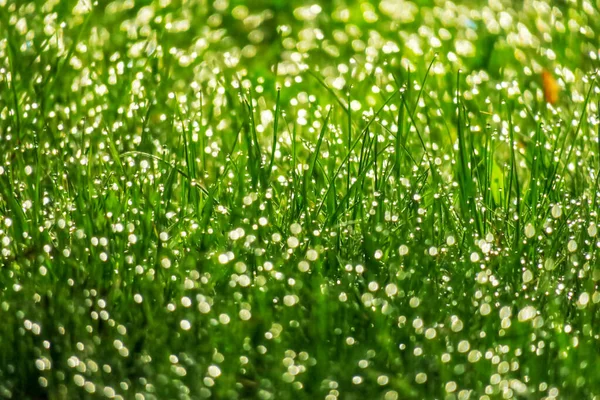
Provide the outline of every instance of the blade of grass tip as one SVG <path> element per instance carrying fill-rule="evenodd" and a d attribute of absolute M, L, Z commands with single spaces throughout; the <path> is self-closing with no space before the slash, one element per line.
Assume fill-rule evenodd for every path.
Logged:
<path fill-rule="evenodd" d="M 34 161 L 35 168 L 34 191 L 34 197 L 32 219 L 36 227 L 40 225 L 39 219 L 41 210 L 40 207 L 42 203 L 41 188 L 41 183 L 42 169 L 41 162 L 42 158 L 41 147 L 39 144 L 38 134 L 34 133 L 34 146 L 35 150 Z M 36 231 L 36 236 L 39 232 Z"/>
<path fill-rule="evenodd" d="M 204 203 L 202 208 L 201 213 L 198 217 L 200 221 L 199 225 L 202 232 L 205 232 L 211 217 L 215 202 L 215 194 L 218 186 L 215 182 L 214 188 L 207 194 L 207 199 Z"/>
<path fill-rule="evenodd" d="M 260 146 L 256 129 L 256 124 L 254 112 L 254 100 L 252 95 L 252 91 L 249 91 L 250 101 L 246 101 L 247 106 L 250 118 L 252 138 L 254 143 L 255 149 L 257 155 L 259 167 L 262 161 L 262 156 Z"/>
<path fill-rule="evenodd" d="M 237 145 L 240 132 L 238 133 L 230 151 L 226 158 L 227 162 L 225 167 L 223 171 L 220 175 L 217 180 L 209 190 L 202 188 L 207 197 L 207 201 L 203 203 L 200 213 L 198 215 L 202 222 L 200 225 L 201 227 L 205 227 L 211 215 L 214 203 L 219 204 L 219 202 L 215 195 L 217 190 L 225 177 L 226 177 L 231 167 L 235 165 L 231 158 L 235 151 Z M 227 207 L 224 208 L 227 210 Z"/>
<path fill-rule="evenodd" d="M 412 90 L 411 74 L 412 70 L 410 66 L 408 66 L 407 75 L 407 82 L 405 95 L 407 102 L 410 102 L 410 97 Z M 410 109 L 409 112 L 410 114 Z"/>
<path fill-rule="evenodd" d="M 160 162 L 164 164 L 185 178 L 190 179 L 189 175 L 184 171 L 179 168 L 180 167 L 175 166 L 166 160 L 162 158 L 152 154 L 139 151 L 128 151 L 121 154 L 120 157 L 125 157 L 129 155 L 137 155 L 150 158 Z M 197 184 L 196 186 L 206 195 L 208 194 L 208 190 L 201 185 Z"/>
<path fill-rule="evenodd" d="M 479 233 L 483 232 L 482 221 L 481 215 L 477 212 L 477 204 L 475 200 L 478 188 L 476 182 L 481 183 L 481 180 L 479 170 L 479 165 L 477 162 L 477 153 L 476 155 L 474 140 L 470 140 L 468 143 L 469 150 L 469 181 L 470 195 L 469 193 L 471 213 L 474 220 L 475 225 Z M 465 119 L 466 127 L 470 127 L 471 123 L 468 111 L 464 103 L 461 102 L 463 110 L 463 115 Z M 481 192 L 481 184 L 479 187 L 480 194 L 483 196 Z"/>
<path fill-rule="evenodd" d="M 361 148 L 359 153 L 358 168 L 358 174 L 360 174 L 363 168 L 364 163 L 366 163 L 366 159 L 365 155 L 369 153 L 366 151 L 370 148 L 369 137 L 369 130 L 367 130 L 363 140 L 362 141 Z"/>
<path fill-rule="evenodd" d="M 488 216 L 491 217 L 491 210 L 493 209 L 491 201 L 492 197 L 492 174 L 494 162 L 493 157 L 493 153 L 491 132 L 490 125 L 488 124 L 485 131 L 486 132 L 485 145 L 485 153 L 484 157 L 485 161 L 485 183 L 484 188 L 485 192 L 484 197 L 484 203 L 486 208 L 486 212 L 484 215 L 484 219 L 483 223 L 484 229 L 485 234 L 487 230 L 487 222 Z"/>
<path fill-rule="evenodd" d="M 326 218 L 325 222 L 322 229 L 332 226 L 336 220 L 344 211 L 341 207 L 344 207 L 349 200 L 352 194 L 356 189 L 362 187 L 364 179 L 369 170 L 369 169 L 366 165 L 357 177 L 357 178 L 352 185 L 348 190 L 345 195 L 339 203 L 334 213 L 330 217 Z M 353 203 L 354 204 L 361 204 L 361 195 L 365 193 L 361 190 L 357 190 L 358 194 Z M 374 153 L 371 162 L 372 164 L 375 163 L 378 155 Z M 384 148 L 381 152 L 382 154 L 391 144 Z M 319 214 L 317 212 L 314 217 L 316 218 Z M 374 146 L 369 145 L 369 149 Z"/>
<path fill-rule="evenodd" d="M 383 205 L 380 203 L 381 199 L 378 194 L 377 188 L 379 187 L 379 174 L 377 160 L 379 159 L 377 151 L 377 144 L 378 136 L 379 135 L 375 134 L 373 140 L 373 158 L 374 156 L 373 163 L 373 193 L 376 193 L 378 205 L 376 212 L 376 220 L 379 222 Z"/>
<path fill-rule="evenodd" d="M 258 136 L 256 128 L 256 122 L 254 112 L 254 107 L 253 105 L 254 101 L 251 89 L 247 92 L 250 96 L 250 101 L 246 100 L 246 104 L 250 120 L 250 128 L 252 143 L 254 150 L 254 169 L 257 175 L 256 178 L 261 183 L 263 187 L 266 187 L 266 172 L 263 166 L 262 153 Z"/>
<path fill-rule="evenodd" d="M 483 232 L 482 217 L 479 213 L 477 209 L 477 204 L 476 200 L 478 187 L 474 183 L 475 180 L 479 181 L 479 171 L 475 165 L 476 157 L 475 146 L 474 148 L 473 140 L 470 143 L 470 175 L 471 179 L 469 184 L 471 189 L 470 198 L 470 204 L 475 225 L 479 234 Z M 468 115 L 466 108 L 465 106 L 463 110 L 463 115 Z M 467 126 L 471 126 L 470 121 L 469 121 Z"/>
<path fill-rule="evenodd" d="M 145 149 L 150 146 L 150 143 L 148 143 L 149 137 L 150 135 L 145 134 L 148 126 L 151 111 L 153 107 L 153 102 L 148 99 L 146 102 L 146 111 L 144 116 L 142 120 L 142 125 L 141 130 L 142 134 L 141 147 L 143 149 Z"/>
<path fill-rule="evenodd" d="M 196 184 L 195 162 L 196 158 L 193 151 L 192 138 L 192 125 L 190 122 L 188 130 L 186 130 L 184 121 L 180 106 L 178 103 L 177 109 L 182 131 L 182 134 L 184 146 L 184 156 L 186 163 L 187 174 L 189 178 L 188 183 L 189 189 L 188 194 L 198 216 L 200 209 L 200 201 L 197 197 L 198 192 L 192 189 Z M 185 210 L 185 207 L 181 208 Z"/>
<path fill-rule="evenodd" d="M 202 119 L 204 116 L 204 111 L 203 94 L 200 88 L 199 95 L 199 102 L 200 108 L 199 106 L 200 113 L 199 122 L 200 132 L 198 132 L 199 142 L 199 146 L 201 157 L 201 165 L 200 170 L 201 176 L 205 176 L 204 175 L 206 168 L 206 152 L 204 151 L 205 147 L 205 137 L 206 133 L 202 131 Z M 238 130 L 235 140 L 235 144 L 236 143 L 241 130 Z M 227 90 L 225 94 L 230 94 Z"/>
<path fill-rule="evenodd" d="M 293 194 L 294 198 L 294 204 L 295 210 L 294 209 L 292 211 L 293 216 L 295 216 L 295 211 L 300 209 L 301 205 L 300 199 L 297 194 L 299 189 L 299 180 L 297 168 L 297 126 L 294 122 L 292 130 L 292 159 L 293 177 L 295 193 Z"/>
<path fill-rule="evenodd" d="M 409 65 L 407 72 L 407 76 L 403 86 L 399 90 L 401 95 L 399 101 L 399 108 L 400 110 L 398 118 L 398 132 L 397 137 L 399 146 L 406 148 L 408 138 L 408 134 L 410 130 L 410 120 L 405 121 L 405 112 L 407 109 L 410 116 L 410 111 L 407 106 L 406 108 L 404 103 L 407 102 L 410 97 L 411 88 L 411 69 Z M 401 163 L 399 163 L 398 168 L 397 176 L 399 179 L 401 168 Z M 403 156 L 402 158 L 401 162 L 404 158 Z"/>
<path fill-rule="evenodd" d="M 183 147 L 183 155 L 186 163 L 187 175 L 190 179 L 193 179 L 190 161 L 189 158 L 189 152 L 187 136 L 185 133 L 185 126 L 183 118 L 178 104 L 177 106 L 177 113 L 179 118 L 182 131 Z"/>
<path fill-rule="evenodd" d="M 350 106 L 349 104 L 346 106 L 334 91 L 314 72 L 309 69 L 305 71 L 316 80 L 322 86 L 333 96 L 336 101 L 345 112 L 347 112 L 347 108 L 351 107 Z"/>
<path fill-rule="evenodd" d="M 593 90 L 596 82 L 595 77 L 591 83 L 586 97 L 583 106 L 582 112 L 575 132 L 573 136 L 572 143 L 567 154 L 561 173 L 561 176 L 564 176 L 565 171 L 567 167 L 572 153 L 575 146 L 575 143 L 582 126 L 586 113 L 588 104 Z"/>
<path fill-rule="evenodd" d="M 409 124 L 406 130 L 410 130 L 410 127 L 415 127 L 415 130 L 417 134 L 417 136 L 425 154 L 428 155 L 428 151 L 426 145 L 413 117 L 410 113 L 406 99 L 403 94 L 401 94 L 403 107 L 408 111 Z"/>
<path fill-rule="evenodd" d="M 443 107 L 440 103 L 439 99 L 433 98 L 431 94 L 425 93 L 428 99 L 434 104 L 436 108 L 440 113 L 440 118 L 445 128 L 445 132 L 447 136 L 448 141 L 452 143 L 452 136 L 450 127 L 448 124 L 448 119 L 445 114 Z M 449 146 L 448 149 L 448 154 L 454 156 L 455 154 L 453 146 Z"/>
<path fill-rule="evenodd" d="M 569 137 L 569 132 L 566 128 L 560 148 L 561 149 L 558 158 L 559 162 L 556 163 L 551 173 L 551 178 L 547 182 L 546 188 L 544 193 L 547 194 L 555 180 L 557 175 L 558 170 L 560 166 L 560 162 L 567 146 L 566 144 Z M 583 110 L 580 118 L 575 132 L 573 136 L 572 142 L 574 143 L 578 135 L 583 119 L 585 115 L 590 96 L 595 83 L 595 79 L 593 79 L 584 102 Z M 569 146 L 569 151 L 564 163 L 561 172 L 558 176 L 563 177 L 566 168 L 567 168 L 571 153 L 575 145 Z M 558 145 L 558 139 L 556 140 L 552 155 L 554 154 Z M 557 136 L 560 137 L 560 134 Z"/>
<path fill-rule="evenodd" d="M 435 53 L 426 71 L 426 73 L 421 84 L 421 86 L 416 100 L 412 111 L 413 118 L 415 114 L 419 104 L 422 94 L 424 90 L 425 84 L 429 75 L 431 69 L 439 53 Z"/>
<path fill-rule="evenodd" d="M 411 126 L 410 123 L 414 126 L 428 161 L 434 182 L 438 183 L 438 176 L 429 156 L 429 153 L 426 147 L 423 139 L 421 134 L 417 127 L 414 117 L 426 83 L 428 76 L 438 54 L 436 52 L 433 58 L 429 65 L 425 75 L 421 83 L 420 92 L 419 90 L 418 96 L 412 111 L 408 107 L 406 97 L 409 93 L 404 94 L 401 90 L 401 96 L 402 100 L 401 107 L 404 106 L 404 107 L 408 113 L 409 119 L 409 124 L 407 128 L 407 133 Z M 410 67 L 408 77 L 410 82 Z M 404 139 L 405 141 L 407 136 L 406 134 Z"/>
<path fill-rule="evenodd" d="M 197 139 L 195 142 L 194 139 L 193 124 L 192 122 L 196 117 L 195 113 L 189 121 L 187 132 L 188 139 L 189 155 L 191 166 L 190 171 L 191 169 L 190 175 L 193 180 L 193 185 L 195 185 L 198 178 L 198 174 L 197 161 L 198 160 L 197 153 Z"/>
<path fill-rule="evenodd" d="M 270 162 L 267 171 L 267 179 L 269 179 L 272 173 L 275 157 L 276 148 L 277 144 L 277 136 L 278 124 L 280 108 L 280 96 L 281 88 L 277 86 L 277 95 L 276 99 L 275 110 L 273 130 L 273 141 Z"/>
<path fill-rule="evenodd" d="M 330 175 L 328 179 L 329 184 L 333 185 L 333 188 L 329 195 L 327 199 L 327 208 L 328 212 L 333 212 L 337 206 L 337 192 L 335 182 L 332 178 L 335 171 L 336 157 L 329 157 L 328 160 L 329 164 L 328 165 L 328 170 Z M 338 240 L 339 243 L 339 237 Z"/>
<path fill-rule="evenodd" d="M 409 124 L 407 130 L 413 125 L 418 138 L 420 142 L 424 152 L 423 157 L 425 157 L 430 167 L 429 169 L 431 172 L 434 182 L 439 182 L 439 174 L 432 161 L 422 136 L 419 130 L 413 117 L 410 113 L 406 100 L 403 94 L 401 94 L 403 100 L 403 104 L 405 108 L 408 113 L 407 113 L 409 120 Z M 421 165 L 420 164 L 415 165 Z"/>
<path fill-rule="evenodd" d="M 52 38 L 54 37 L 50 36 L 42 41 L 40 44 L 42 45 L 40 46 L 36 46 L 35 52 L 38 54 L 41 54 L 45 52 L 49 46 Z M 37 59 L 36 58 L 32 58 L 32 59 L 27 65 L 25 68 L 29 69 L 30 68 L 35 64 Z"/>
<path fill-rule="evenodd" d="M 414 166 L 418 166 L 416 162 L 407 149 L 404 145 L 400 144 L 400 149 L 404 152 L 404 156 L 408 157 L 413 164 Z M 385 131 L 391 136 L 394 137 L 395 135 L 389 128 L 385 126 L 380 123 L 378 123 L 379 127 Z M 395 169 L 396 168 L 394 164 L 394 171 Z M 402 104 L 401 102 L 401 107 L 403 107 Z"/>
<path fill-rule="evenodd" d="M 373 148 L 372 143 L 373 141 L 370 137 L 370 130 L 367 130 L 365 133 L 361 148 L 357 178 L 363 180 L 362 176 L 364 171 L 366 174 L 367 164 L 370 159 L 372 148 Z M 341 206 L 346 201 L 345 199 L 350 197 L 355 192 L 354 203 L 357 205 L 364 194 L 364 191 L 356 189 L 360 187 L 354 184 L 352 186 L 347 188 L 347 193 L 346 195 L 340 204 Z M 356 208 L 354 214 L 352 218 L 357 219 L 356 214 L 358 210 Z"/>
<path fill-rule="evenodd" d="M 531 210 L 532 216 L 534 220 L 537 215 L 538 190 L 539 180 L 539 167 L 541 155 L 541 144 L 540 140 L 542 125 L 541 127 L 541 123 L 536 123 L 536 130 L 534 138 L 534 148 L 531 171 L 531 175 L 529 191 L 529 207 Z"/>
<path fill-rule="evenodd" d="M 15 221 L 12 226 L 15 233 L 15 238 L 22 238 L 24 232 L 29 232 L 29 225 L 21 204 L 18 199 L 15 195 L 16 191 L 12 190 L 11 179 L 7 177 L 8 184 L 0 184 L 5 203 L 7 204 L 12 211 L 12 216 L 14 217 Z"/>
<path fill-rule="evenodd" d="M 597 171 L 594 188 L 593 205 L 592 210 L 597 210 L 596 206 L 597 204 L 597 197 L 599 188 L 600 176 L 600 124 L 598 124 L 597 133 L 597 156 L 596 154 L 598 173 Z M 598 120 L 600 120 L 600 99 L 597 104 Z M 597 221 L 597 215 L 596 218 Z"/>
<path fill-rule="evenodd" d="M 520 234 L 521 208 L 521 197 L 519 180 L 517 172 L 516 157 L 515 150 L 514 129 L 512 117 L 512 110 L 507 102 L 507 108 L 509 128 L 510 149 L 511 157 L 511 164 L 509 188 L 507 193 L 508 201 L 510 201 L 510 194 L 513 180 L 515 182 L 516 210 L 517 218 L 515 222 L 515 246 L 519 243 Z M 510 210 L 510 207 L 507 207 L 507 214 Z"/>
<path fill-rule="evenodd" d="M 349 85 L 347 95 L 347 106 L 346 110 L 347 118 L 347 141 L 346 145 L 349 147 L 352 142 L 352 120 L 351 99 L 351 95 L 352 85 Z M 350 188 L 351 166 L 351 163 L 348 163 L 347 168 L 347 188 Z"/>
<path fill-rule="evenodd" d="M 245 132 L 244 139 L 246 146 L 248 159 L 247 163 L 248 171 L 250 175 L 252 181 L 252 185 L 256 187 L 258 180 L 259 171 L 257 171 L 257 164 L 251 130 L 252 119 L 251 114 L 250 107 L 246 99 L 242 99 L 247 109 L 247 114 L 245 119 L 242 125 Z"/>
<path fill-rule="evenodd" d="M 380 184 L 378 188 L 377 189 L 380 194 L 381 198 L 384 199 L 386 194 L 386 189 L 389 183 L 389 179 L 394 170 L 395 167 L 392 161 L 388 163 L 387 167 L 382 174 L 382 179 L 380 179 Z"/>
<path fill-rule="evenodd" d="M 477 161 L 477 155 L 475 149 L 475 140 L 468 141 L 469 157 L 470 173 L 472 182 L 480 182 L 480 177 L 478 171 L 478 166 L 480 165 Z M 462 103 L 463 115 L 465 119 L 465 127 L 470 128 L 471 126 L 471 122 L 467 108 L 464 103 Z M 476 190 L 477 188 L 472 189 Z"/>
<path fill-rule="evenodd" d="M 92 162 L 94 154 L 93 151 L 93 146 L 89 145 L 87 149 L 85 151 L 86 156 L 88 160 L 87 165 L 87 170 L 86 179 L 88 183 L 88 193 L 89 199 L 92 199 L 93 197 L 94 188 L 92 176 Z"/>
<path fill-rule="evenodd" d="M 13 99 L 15 126 L 17 133 L 17 137 L 20 141 L 22 140 L 21 119 L 21 114 L 19 100 L 17 91 L 16 87 L 16 83 L 17 69 L 15 63 L 15 54 L 13 53 L 13 49 L 14 45 L 12 40 L 12 36 L 8 30 L 9 24 L 6 24 L 6 36 L 8 44 L 7 47 L 9 66 L 11 73 L 10 87 Z"/>
<path fill-rule="evenodd" d="M 160 37 L 157 33 L 157 31 L 152 32 L 152 34 L 148 37 L 144 46 L 143 53 L 146 55 L 144 64 L 142 69 L 145 70 L 150 62 L 155 61 L 158 57 L 158 53 L 156 50 L 158 43 L 162 43 L 162 39 L 166 30 L 164 26 L 165 25 L 161 25 L 158 31 L 160 35 Z"/>
<path fill-rule="evenodd" d="M 288 216 L 290 220 L 293 220 L 295 216 L 295 210 L 300 208 L 299 202 L 299 198 L 298 193 L 299 193 L 297 172 L 296 169 L 297 162 L 296 157 L 296 125 L 294 124 L 291 132 L 290 133 L 288 121 L 283 113 L 282 116 L 286 129 L 288 133 L 292 139 L 292 158 L 291 162 L 292 184 L 290 196 L 291 199 Z"/>
<path fill-rule="evenodd" d="M 388 98 L 378 110 L 371 118 L 367 124 L 362 130 L 360 135 L 355 139 L 353 143 L 348 150 L 348 151 L 332 178 L 331 181 L 335 181 L 344 167 L 346 162 L 348 162 L 351 156 L 351 153 L 363 137 L 372 123 L 373 123 L 383 109 L 394 97 L 400 93 L 399 91 L 396 91 L 392 94 Z M 315 215 L 319 215 L 324 203 L 324 200 L 320 204 L 315 213 Z M 323 199 L 326 199 L 327 196 L 332 188 L 332 185 L 329 185 Z"/>
<path fill-rule="evenodd" d="M 542 197 L 547 198 L 554 182 L 556 176 L 556 172 L 558 168 L 557 163 L 554 163 L 554 156 L 556 153 L 559 146 L 559 140 L 558 140 L 561 136 L 561 131 L 562 127 L 558 127 L 559 131 L 556 136 L 557 138 L 554 142 L 552 149 L 550 153 L 553 157 L 550 158 L 549 173 L 546 175 L 549 176 L 546 180 Z M 558 159 L 561 159 L 564 150 L 562 147 Z"/>
<path fill-rule="evenodd" d="M 378 156 L 377 152 L 378 148 L 377 145 L 378 139 L 377 134 L 374 134 L 373 145 L 374 158 L 373 162 L 374 166 L 374 184 L 373 191 L 375 192 L 377 191 L 378 183 L 378 162 L 377 164 Z"/>
<path fill-rule="evenodd" d="M 467 197 L 468 195 L 466 186 L 469 181 L 466 176 L 468 168 L 466 161 L 466 154 L 464 133 L 462 129 L 461 121 L 460 92 L 460 70 L 457 71 L 456 90 L 456 119 L 457 117 L 456 127 L 459 145 L 459 164 L 458 175 L 461 192 L 461 203 L 463 210 L 463 218 L 468 221 L 470 212 L 468 206 L 468 201 Z"/>
<path fill-rule="evenodd" d="M 328 122 L 334 107 L 330 106 L 322 127 L 321 131 L 319 135 L 315 149 L 312 155 L 311 160 L 308 171 L 304 176 L 303 187 L 305 199 L 308 191 L 308 182 L 312 177 L 316 163 L 318 159 L 320 153 L 320 149 L 323 141 L 323 139 L 328 127 Z"/>
<path fill-rule="evenodd" d="M 395 164 L 396 174 L 396 179 L 399 180 L 401 171 L 402 161 L 403 157 L 402 156 L 404 153 L 400 151 L 403 146 L 405 121 L 404 112 L 403 100 L 404 99 L 400 98 L 398 110 L 397 127 L 396 137 L 395 144 L 395 156 L 396 160 Z M 400 92 L 406 89 L 402 86 L 399 90 Z"/>
<path fill-rule="evenodd" d="M 600 123 L 597 128 L 597 141 L 596 168 L 598 169 L 596 175 L 593 188 L 593 195 L 592 206 L 590 210 L 588 210 L 588 219 L 587 223 L 588 227 L 593 224 L 597 225 L 598 221 L 597 203 L 600 180 Z M 600 99 L 597 103 L 597 110 L 598 114 L 597 118 L 600 119 Z M 589 248 L 591 254 L 595 245 L 594 241 L 590 241 Z M 593 216 L 593 222 L 591 221 Z"/>
<path fill-rule="evenodd" d="M 383 223 L 385 214 L 385 208 L 388 203 L 386 200 L 387 196 L 387 187 L 390 181 L 390 177 L 394 171 L 394 161 L 388 163 L 387 167 L 382 171 L 381 178 L 379 181 L 379 187 L 375 187 L 379 195 L 378 201 L 379 205 L 377 209 L 378 214 L 377 217 L 377 223 Z M 440 213 L 440 216 L 443 217 L 443 214 Z M 382 168 L 384 163 L 382 161 Z M 391 147 L 389 145 L 385 147 Z"/>
<path fill-rule="evenodd" d="M 108 126 L 105 120 L 103 118 L 102 122 L 104 127 L 105 133 L 108 139 L 108 144 L 109 150 L 113 159 L 117 164 L 122 173 L 125 174 L 125 170 L 120 158 L 122 155 L 120 156 L 115 143 L 113 139 L 111 131 Z"/>
<path fill-rule="evenodd" d="M 75 39 L 69 48 L 68 52 L 61 62 L 60 61 L 57 65 L 55 74 L 48 75 L 47 81 L 41 84 L 45 89 L 47 85 L 51 85 L 48 88 L 43 90 L 46 93 L 53 93 L 53 89 L 56 82 L 56 77 L 60 76 L 64 67 L 70 60 L 76 49 L 77 45 L 80 41 L 84 31 L 86 30 L 90 20 L 93 13 L 91 6 L 81 26 Z"/>

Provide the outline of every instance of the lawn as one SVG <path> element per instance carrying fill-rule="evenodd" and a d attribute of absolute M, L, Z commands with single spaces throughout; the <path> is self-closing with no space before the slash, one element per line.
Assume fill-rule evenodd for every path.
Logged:
<path fill-rule="evenodd" d="M 313 0 L 97 0 L 0 0 L 0 398 L 45 400 L 106 398 L 144 400 L 195 399 L 597 399 L 600 395 L 600 240 L 598 236 L 600 163 L 599 0 L 459 0 Z"/>

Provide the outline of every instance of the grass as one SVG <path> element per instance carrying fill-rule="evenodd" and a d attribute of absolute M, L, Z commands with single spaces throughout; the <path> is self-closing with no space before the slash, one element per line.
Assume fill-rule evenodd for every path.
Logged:
<path fill-rule="evenodd" d="M 600 315 L 598 216 L 600 110 L 597 37 L 600 28 L 598 4 L 589 1 L 461 2 L 387 0 L 355 2 L 212 1 L 0 2 L 0 397 L 18 399 L 114 398 L 133 399 L 259 398 L 394 399 L 598 398 L 600 386 L 597 320 Z"/>

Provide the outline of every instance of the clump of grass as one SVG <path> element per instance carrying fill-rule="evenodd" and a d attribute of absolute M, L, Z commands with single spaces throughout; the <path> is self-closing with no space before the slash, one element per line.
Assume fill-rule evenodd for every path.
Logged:
<path fill-rule="evenodd" d="M 600 113 L 597 76 L 599 13 L 594 3 L 552 5 L 548 2 L 412 2 L 388 0 L 355 4 L 256 1 L 172 2 L 14 2 L 0 0 L 0 337 L 0 398 L 119 398 L 124 399 L 209 398 L 438 398 L 455 399 L 599 397 L 596 320 L 600 301 L 597 239 Z M 550 71 L 561 91 L 554 105 L 548 102 L 541 71 Z"/>

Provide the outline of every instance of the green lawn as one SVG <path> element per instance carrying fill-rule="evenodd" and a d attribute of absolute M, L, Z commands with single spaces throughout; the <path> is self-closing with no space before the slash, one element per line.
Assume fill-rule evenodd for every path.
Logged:
<path fill-rule="evenodd" d="M 533 1 L 351 0 L 112 0 L 0 0 L 0 398 L 23 399 L 362 399 L 598 399 L 600 395 L 600 240 L 598 233 L 600 158 L 599 60 L 600 0 Z"/>

